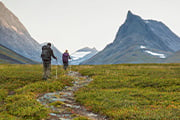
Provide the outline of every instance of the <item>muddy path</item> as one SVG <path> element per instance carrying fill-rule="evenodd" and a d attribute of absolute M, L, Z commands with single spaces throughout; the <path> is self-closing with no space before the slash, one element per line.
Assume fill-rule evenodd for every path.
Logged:
<path fill-rule="evenodd" d="M 88 118 L 91 120 L 107 120 L 105 116 L 103 116 L 99 115 L 87 110 L 86 108 L 75 101 L 74 94 L 79 88 L 87 86 L 92 80 L 92 79 L 86 76 L 81 76 L 78 72 L 74 72 L 72 71 L 67 74 L 75 78 L 75 81 L 73 81 L 73 86 L 67 86 L 61 91 L 59 91 L 51 93 L 47 93 L 37 99 L 40 103 L 51 109 L 52 112 L 49 114 L 49 118 L 46 120 L 72 120 L 77 117 L 79 116 L 83 116 Z M 52 104 L 54 103 L 55 105 Z"/>

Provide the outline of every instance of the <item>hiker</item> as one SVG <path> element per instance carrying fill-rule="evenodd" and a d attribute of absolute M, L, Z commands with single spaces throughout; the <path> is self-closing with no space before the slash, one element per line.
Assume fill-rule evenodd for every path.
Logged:
<path fill-rule="evenodd" d="M 52 49 L 51 48 L 51 43 L 47 43 L 47 45 L 42 46 L 42 50 L 41 57 L 43 62 L 43 66 L 44 72 L 42 80 L 43 79 L 44 80 L 48 80 L 46 79 L 50 78 L 51 66 L 51 57 L 52 57 L 57 60 L 57 57 L 55 57 Z"/>
<path fill-rule="evenodd" d="M 63 62 L 63 66 L 64 70 L 66 70 L 68 66 L 68 59 L 72 59 L 71 58 L 69 55 L 68 50 L 67 50 L 63 53 L 62 58 Z"/>

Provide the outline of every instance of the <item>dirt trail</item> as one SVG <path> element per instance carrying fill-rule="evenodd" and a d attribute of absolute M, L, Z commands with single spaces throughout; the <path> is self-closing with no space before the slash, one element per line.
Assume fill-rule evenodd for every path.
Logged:
<path fill-rule="evenodd" d="M 73 76 L 75 79 L 75 81 L 73 81 L 73 86 L 67 86 L 61 91 L 56 92 L 52 93 L 47 93 L 37 99 L 40 103 L 51 109 L 53 112 L 49 114 L 49 116 L 48 120 L 72 120 L 78 116 L 83 116 L 88 118 L 92 120 L 106 120 L 106 117 L 93 113 L 92 112 L 87 110 L 84 106 L 81 105 L 76 102 L 74 96 L 74 92 L 78 90 L 80 88 L 85 86 L 89 84 L 92 80 L 91 78 L 85 76 L 81 76 L 78 72 L 74 72 L 72 71 L 68 73 L 69 76 Z M 58 100 L 61 105 L 54 107 L 56 106 L 49 106 L 50 103 L 57 102 Z"/>

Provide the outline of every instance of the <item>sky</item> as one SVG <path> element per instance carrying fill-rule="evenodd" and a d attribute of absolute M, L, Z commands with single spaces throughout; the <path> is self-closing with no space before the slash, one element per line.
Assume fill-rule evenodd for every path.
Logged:
<path fill-rule="evenodd" d="M 106 45 L 113 42 L 115 38 L 117 32 L 119 28 L 124 22 L 126 18 L 128 10 L 135 14 L 140 16 L 144 19 L 151 19 L 161 21 L 169 27 L 176 35 L 180 36 L 180 6 L 180 0 L 0 0 L 4 3 L 6 7 L 10 10 L 16 15 L 26 28 L 34 39 L 40 43 L 46 42 L 50 42 L 54 44 L 62 53 L 67 49 L 71 53 L 72 53 L 81 48 L 85 47 L 96 48 L 97 50 L 101 50 L 106 47 Z"/>

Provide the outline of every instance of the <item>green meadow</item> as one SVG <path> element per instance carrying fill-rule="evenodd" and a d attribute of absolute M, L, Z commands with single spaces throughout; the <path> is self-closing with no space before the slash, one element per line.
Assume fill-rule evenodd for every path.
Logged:
<path fill-rule="evenodd" d="M 44 81 L 40 78 L 42 78 L 42 69 L 43 71 L 42 65 L 0 65 L 0 120 L 40 120 L 44 118 L 47 118 L 50 111 L 50 110 L 46 108 L 38 102 L 37 102 L 36 98 L 40 95 L 44 93 L 57 91 L 62 90 L 64 86 L 71 85 L 71 83 L 73 79 L 70 77 L 66 76 L 64 72 L 59 70 L 58 73 L 58 79 L 55 79 L 55 66 L 52 66 L 52 75 L 53 77 L 47 81 Z"/>
<path fill-rule="evenodd" d="M 88 86 L 82 88 L 75 93 L 76 100 L 90 110 L 108 117 L 111 120 L 124 120 L 128 119 L 147 120 L 180 120 L 180 64 L 121 64 L 119 65 L 88 65 L 72 66 L 72 71 L 77 71 L 83 75 L 88 76 L 94 79 Z M 72 85 L 73 78 L 66 75 L 61 66 L 58 67 L 58 79 L 55 79 L 55 70 L 56 66 L 52 66 L 52 78 L 47 81 L 42 81 L 42 65 L 12 65 L 4 64 L 0 66 L 0 120 L 37 120 L 46 119 L 50 110 L 46 108 L 38 102 L 37 102 L 36 98 L 40 95 L 44 93 L 57 91 L 61 90 L 66 86 Z"/>
<path fill-rule="evenodd" d="M 86 75 L 91 77 L 95 80 L 86 87 L 76 92 L 76 97 L 77 101 L 86 106 L 88 109 L 100 114 L 105 115 L 111 120 L 124 120 L 128 119 L 147 120 L 180 120 L 180 64 L 126 64 L 122 65 L 108 65 L 86 66 L 75 66 L 73 70 L 78 71 L 83 75 Z"/>

